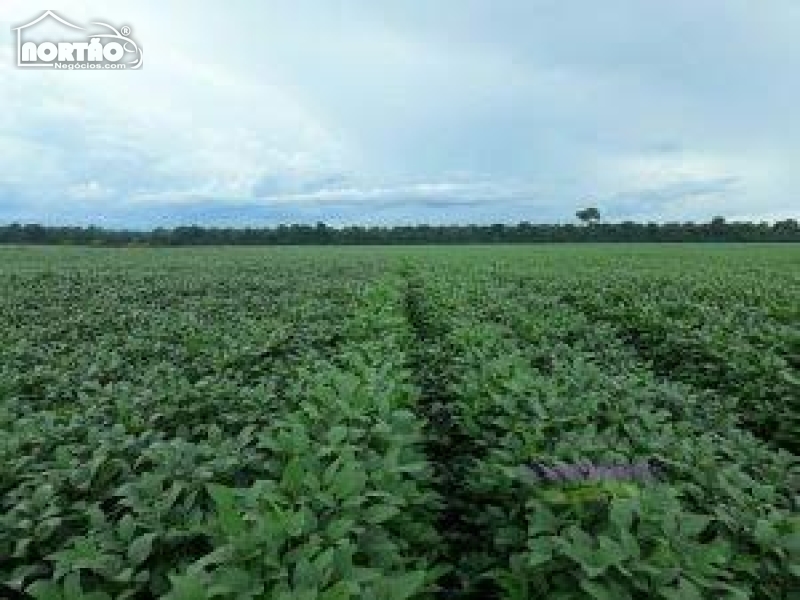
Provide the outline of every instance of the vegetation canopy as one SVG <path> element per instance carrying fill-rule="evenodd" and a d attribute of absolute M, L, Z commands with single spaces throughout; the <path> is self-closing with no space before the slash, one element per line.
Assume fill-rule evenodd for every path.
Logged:
<path fill-rule="evenodd" d="M 0 248 L 0 588 L 0 597 L 46 600 L 436 600 L 441 599 L 790 600 L 800 588 L 798 445 L 800 438 L 800 247 L 792 245 L 570 245 L 438 248 Z"/>
<path fill-rule="evenodd" d="M 598 208 L 588 208 L 575 213 L 580 222 L 591 227 L 568 224 L 536 224 L 524 222 L 516 224 L 466 225 L 354 226 L 332 227 L 320 222 L 315 225 L 298 224 L 256 228 L 252 227 L 231 228 L 191 226 L 181 226 L 170 229 L 160 228 L 149 231 L 112 230 L 95 227 L 48 227 L 36 224 L 0 226 L 0 244 L 73 244 L 111 246 L 130 245 L 164 246 L 205 245 L 375 245 L 533 243 L 606 242 L 800 242 L 800 226 L 796 220 L 788 219 L 772 223 L 729 222 L 718 216 L 708 223 L 669 223 L 601 222 Z"/>

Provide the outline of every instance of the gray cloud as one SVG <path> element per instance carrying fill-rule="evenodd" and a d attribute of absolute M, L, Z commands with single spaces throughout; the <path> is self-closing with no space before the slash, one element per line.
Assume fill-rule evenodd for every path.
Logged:
<path fill-rule="evenodd" d="M 678 182 L 660 187 L 640 190 L 636 192 L 619 194 L 603 199 L 603 203 L 610 207 L 607 211 L 607 217 L 614 219 L 629 219 L 640 218 L 645 215 L 650 215 L 654 218 L 659 218 L 677 202 L 694 202 L 695 208 L 691 211 L 686 213 L 687 218 L 707 218 L 706 200 L 710 198 L 723 199 L 737 193 L 737 188 L 741 182 L 737 177 L 721 177 L 700 181 Z"/>
<path fill-rule="evenodd" d="M 64 5 L 80 21 L 87 12 L 133 23 L 149 58 L 142 73 L 23 73 L 11 68 L 11 36 L 0 36 L 0 87 L 16 92 L 0 97 L 0 180 L 15 186 L 0 192 L 0 218 L 129 219 L 142 222 L 311 220 L 372 221 L 567 220 L 588 198 L 596 201 L 606 215 L 642 219 L 704 218 L 722 212 L 751 216 L 791 214 L 800 188 L 800 120 L 792 118 L 800 97 L 800 6 L 793 0 L 773 0 L 767 9 L 746 0 L 672 1 L 608 0 L 598 12 L 575 0 L 453 0 L 386 3 L 346 0 L 332 7 L 310 0 L 245 1 L 233 8 L 207 6 L 202 12 L 186 0 L 165 4 L 147 0 L 123 9 L 89 0 Z M 24 3 L 11 3 L 0 29 L 32 15 Z"/>

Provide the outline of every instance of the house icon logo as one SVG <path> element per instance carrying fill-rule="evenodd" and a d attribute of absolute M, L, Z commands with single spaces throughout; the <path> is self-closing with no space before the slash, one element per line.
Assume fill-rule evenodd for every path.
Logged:
<path fill-rule="evenodd" d="M 51 10 L 47 10 L 34 20 L 11 29 L 16 34 L 17 52 L 17 66 L 21 68 L 46 68 L 71 70 L 80 69 L 115 70 L 140 69 L 143 61 L 143 52 L 140 46 L 130 37 L 132 32 L 130 26 L 123 26 L 118 29 L 106 23 L 96 22 L 89 24 L 103 29 L 93 33 L 86 27 L 82 27 L 69 22 Z M 31 41 L 31 35 L 41 23 L 47 20 L 79 40 L 77 41 Z"/>

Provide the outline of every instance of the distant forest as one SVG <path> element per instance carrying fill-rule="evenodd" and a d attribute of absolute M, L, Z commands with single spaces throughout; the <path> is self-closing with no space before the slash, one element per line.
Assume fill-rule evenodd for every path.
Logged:
<path fill-rule="evenodd" d="M 468 225 L 358 226 L 332 227 L 320 222 L 315 225 L 281 225 L 269 228 L 228 228 L 189 226 L 153 229 L 149 231 L 115 230 L 96 227 L 58 227 L 35 224 L 12 224 L 0 227 L 0 244 L 86 245 L 109 246 L 270 245 L 359 245 L 541 243 L 590 242 L 800 242 L 800 227 L 794 218 L 773 223 L 729 222 L 719 216 L 707 223 L 672 223 L 600 222 L 591 214 L 579 210 L 580 224 L 535 224 L 524 222 L 518 224 Z"/>

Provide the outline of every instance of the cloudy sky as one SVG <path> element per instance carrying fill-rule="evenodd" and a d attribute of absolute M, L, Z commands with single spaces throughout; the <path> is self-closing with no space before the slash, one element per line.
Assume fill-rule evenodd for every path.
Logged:
<path fill-rule="evenodd" d="M 604 0 L 337 0 L 235 1 L 142 0 L 112 3 L 87 0 L 54 1 L 49 7 L 74 24 L 96 21 L 130 26 L 145 55 L 141 71 L 61 71 L 15 68 L 16 34 L 11 31 L 43 13 L 27 0 L 0 0 L 0 223 L 12 221 L 140 227 L 189 223 L 233 225 L 324 221 L 334 223 L 568 222 L 580 205 L 597 204 L 606 218 L 662 221 L 707 219 L 715 215 L 761 220 L 800 217 L 800 3 L 796 0 Z"/>

